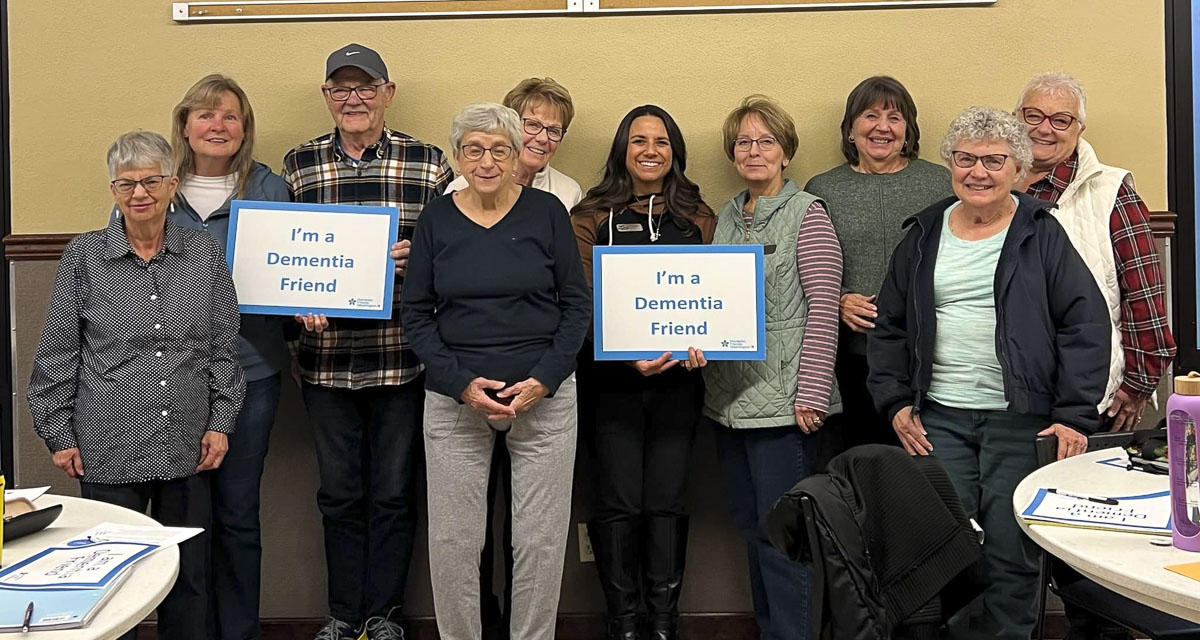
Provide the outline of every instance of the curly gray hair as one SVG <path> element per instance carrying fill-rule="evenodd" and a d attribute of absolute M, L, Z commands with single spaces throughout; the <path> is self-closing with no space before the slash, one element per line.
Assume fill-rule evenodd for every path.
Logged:
<path fill-rule="evenodd" d="M 495 103 L 475 103 L 465 107 L 453 118 L 450 140 L 452 152 L 457 155 L 462 139 L 469 133 L 476 132 L 497 133 L 506 135 L 515 151 L 520 151 L 522 144 L 522 132 L 520 117 L 514 109 Z"/>
<path fill-rule="evenodd" d="M 963 111 L 952 121 L 941 145 L 941 157 L 948 163 L 956 146 L 963 141 L 994 141 L 1006 143 L 1010 150 L 1010 156 L 1018 170 L 1018 180 L 1023 177 L 1031 165 L 1033 157 L 1032 146 L 1026 126 L 1014 115 L 994 107 L 973 106 Z"/>
<path fill-rule="evenodd" d="M 174 165 L 171 147 L 164 137 L 154 132 L 138 130 L 120 135 L 107 151 L 107 162 L 110 179 L 116 179 L 117 173 L 122 169 L 147 167 L 157 165 L 161 174 L 169 176 L 174 174 Z"/>
<path fill-rule="evenodd" d="M 1064 72 L 1051 71 L 1038 74 L 1031 79 L 1022 91 L 1017 102 L 1015 111 L 1019 111 L 1022 106 L 1030 95 L 1036 93 L 1062 97 L 1070 97 L 1076 101 L 1078 113 L 1077 118 L 1081 124 L 1086 124 L 1086 92 L 1081 83 L 1073 76 Z"/>

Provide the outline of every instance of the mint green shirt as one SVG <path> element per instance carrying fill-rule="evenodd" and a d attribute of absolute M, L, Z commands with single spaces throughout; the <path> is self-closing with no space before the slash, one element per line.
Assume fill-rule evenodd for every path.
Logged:
<path fill-rule="evenodd" d="M 1007 409 L 1008 403 L 1004 396 L 1002 371 L 996 353 L 996 315 L 994 291 L 995 272 L 1008 227 L 991 237 L 976 241 L 968 241 L 954 236 L 950 229 L 950 213 L 962 203 L 956 202 L 945 210 L 934 276 L 934 299 L 937 327 L 934 348 L 929 398 L 940 404 L 961 409 L 1000 410 Z"/>

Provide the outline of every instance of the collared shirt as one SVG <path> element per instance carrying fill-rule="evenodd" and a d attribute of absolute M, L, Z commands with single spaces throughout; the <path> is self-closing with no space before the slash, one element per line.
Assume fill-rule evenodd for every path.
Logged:
<path fill-rule="evenodd" d="M 114 217 L 106 229 L 80 234 L 68 244 L 61 259 L 27 394 L 37 432 L 54 452 L 79 447 L 84 470 L 83 481 L 116 484 L 192 476 L 200 459 L 200 443 L 206 430 L 232 434 L 245 391 L 245 381 L 237 356 L 239 316 L 235 290 L 219 244 L 211 235 L 166 222 L 162 249 L 148 261 L 132 251 L 121 217 Z"/>
<path fill-rule="evenodd" d="M 1163 277 L 1150 223 L 1149 211 L 1136 192 L 1123 183 L 1118 190 L 1109 225 L 1116 265 L 1120 295 L 1121 317 L 1120 328 L 1125 359 L 1123 390 L 1134 396 L 1145 396 L 1153 393 L 1175 354 L 1176 346 L 1168 326 L 1165 309 Z M 1074 153 L 1043 178 L 1029 186 L 1027 193 L 1045 201 L 1057 203 L 1076 174 L 1078 155 Z"/>
<path fill-rule="evenodd" d="M 399 208 L 399 239 L 411 239 L 419 215 L 425 204 L 443 193 L 454 175 L 442 150 L 386 128 L 379 141 L 367 147 L 357 161 L 342 150 L 335 131 L 300 145 L 285 154 L 282 173 L 294 202 L 348 205 L 388 206 Z M 302 331 L 299 344 L 298 361 L 304 380 L 310 384 L 354 390 L 376 386 L 405 384 L 416 378 L 422 369 L 401 326 L 399 310 L 403 277 L 397 274 L 394 287 L 392 318 L 385 320 L 333 318 L 324 333 Z"/>

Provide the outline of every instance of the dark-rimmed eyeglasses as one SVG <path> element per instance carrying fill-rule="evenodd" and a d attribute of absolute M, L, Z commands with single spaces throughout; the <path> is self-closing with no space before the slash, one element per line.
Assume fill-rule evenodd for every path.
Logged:
<path fill-rule="evenodd" d="M 460 151 L 465 159 L 475 161 L 482 159 L 485 152 L 490 153 L 493 159 L 501 162 L 506 160 L 513 155 L 514 149 L 512 146 L 504 145 L 499 145 L 492 147 L 485 147 L 475 144 L 468 144 L 460 146 Z"/>
<path fill-rule="evenodd" d="M 159 190 L 170 176 L 166 175 L 152 175 L 139 180 L 121 179 L 117 179 L 110 182 L 111 187 L 117 194 L 124 195 L 130 195 L 136 188 L 139 183 L 147 193 L 152 193 Z"/>
<path fill-rule="evenodd" d="M 387 83 L 380 83 L 378 84 L 371 84 L 361 85 L 354 87 L 327 87 L 326 91 L 331 99 L 339 102 L 343 102 L 349 99 L 351 93 L 356 93 L 360 99 L 365 101 L 375 98 L 378 94 L 380 88 Z"/>
<path fill-rule="evenodd" d="M 565 134 L 566 128 L 548 126 L 536 120 L 530 119 L 522 119 L 523 129 L 526 134 L 532 136 L 538 136 L 544 129 L 549 140 L 555 142 L 560 142 Z"/>
<path fill-rule="evenodd" d="M 1035 127 L 1040 125 L 1044 120 L 1049 119 L 1051 128 L 1060 131 L 1066 131 L 1078 118 L 1067 112 L 1058 112 L 1051 114 L 1047 114 L 1040 110 L 1034 107 L 1026 107 L 1021 109 L 1021 115 L 1024 122 L 1029 125 Z"/>
<path fill-rule="evenodd" d="M 743 152 L 749 152 L 752 146 L 757 143 L 758 147 L 761 152 L 768 152 L 774 149 L 778 143 L 777 139 L 771 136 L 759 138 L 736 138 L 733 145 L 736 150 Z"/>
<path fill-rule="evenodd" d="M 964 151 L 954 150 L 951 154 L 954 165 L 960 168 L 969 169 L 975 166 L 979 161 L 987 171 L 998 171 L 1002 169 L 1010 156 L 1005 154 L 990 154 L 978 156 Z"/>

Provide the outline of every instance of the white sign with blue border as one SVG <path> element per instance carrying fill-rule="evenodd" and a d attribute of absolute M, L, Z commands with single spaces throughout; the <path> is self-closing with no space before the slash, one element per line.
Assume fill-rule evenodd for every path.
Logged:
<path fill-rule="evenodd" d="M 766 357 L 765 311 L 763 269 L 764 255 L 762 245 L 593 246 L 594 338 L 596 360 L 651 360 L 668 351 L 677 359 L 686 359 L 689 346 L 701 349 L 708 360 L 763 361 Z"/>
<path fill-rule="evenodd" d="M 392 207 L 355 206 L 245 201 L 232 202 L 227 255 L 242 312 L 273 315 L 316 313 L 334 317 L 384 319 L 391 318 L 395 264 L 390 255 L 390 247 L 397 241 L 399 209 Z"/>

